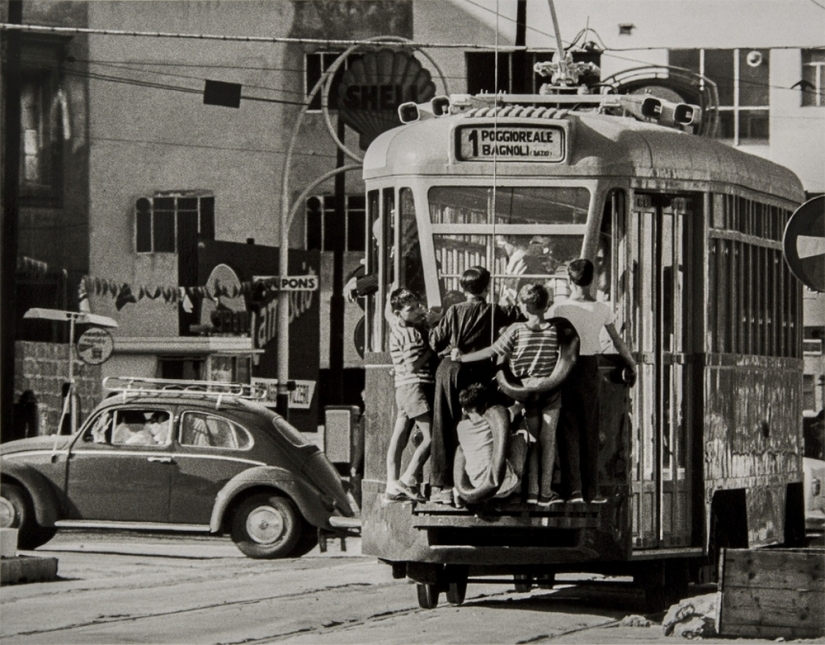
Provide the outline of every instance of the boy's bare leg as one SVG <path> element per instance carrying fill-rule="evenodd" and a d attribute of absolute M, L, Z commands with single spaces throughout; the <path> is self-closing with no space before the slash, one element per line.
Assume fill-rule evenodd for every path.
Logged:
<path fill-rule="evenodd" d="M 541 426 L 541 417 L 533 413 L 528 413 L 525 417 L 525 424 L 532 439 L 537 439 L 528 445 L 527 462 L 527 497 L 529 501 L 538 499 L 540 488 L 540 445 L 538 442 Z"/>
<path fill-rule="evenodd" d="M 431 444 L 431 417 L 429 412 L 415 417 L 415 423 L 422 435 L 422 440 L 414 452 L 406 470 L 400 478 L 401 482 L 408 486 L 410 485 L 414 477 L 429 456 Z"/>
<path fill-rule="evenodd" d="M 414 421 L 408 417 L 403 412 L 399 411 L 390 440 L 387 452 L 386 464 L 387 470 L 387 479 L 386 488 L 387 492 L 395 492 L 395 486 L 398 480 L 400 468 L 403 452 L 406 446 L 410 431 L 413 427 Z"/>
<path fill-rule="evenodd" d="M 552 489 L 553 471 L 556 454 L 556 430 L 560 412 L 558 407 L 554 409 L 544 409 L 541 413 L 541 426 L 539 438 L 539 443 L 541 455 L 541 475 L 540 496 L 546 498 L 552 498 L 554 493 Z"/>

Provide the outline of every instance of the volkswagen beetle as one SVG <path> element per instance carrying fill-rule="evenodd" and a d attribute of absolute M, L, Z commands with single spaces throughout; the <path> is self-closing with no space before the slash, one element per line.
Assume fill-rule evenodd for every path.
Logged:
<path fill-rule="evenodd" d="M 9 442 L 0 446 L 0 527 L 17 527 L 19 548 L 32 549 L 49 541 L 61 527 L 81 528 L 188 531 L 229 535 L 244 554 L 253 558 L 299 557 L 318 544 L 318 529 L 331 529 L 332 516 L 353 517 L 354 510 L 341 478 L 324 453 L 275 412 L 243 395 L 182 389 L 124 389 L 106 398 L 91 414 L 76 434 L 44 436 Z"/>

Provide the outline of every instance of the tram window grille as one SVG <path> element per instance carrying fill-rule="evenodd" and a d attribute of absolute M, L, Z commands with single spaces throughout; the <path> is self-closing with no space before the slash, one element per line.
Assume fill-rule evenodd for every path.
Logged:
<path fill-rule="evenodd" d="M 172 253 L 179 252 L 183 245 L 188 248 L 199 240 L 215 240 L 215 197 L 210 194 L 200 194 L 187 192 L 173 193 L 156 193 L 152 198 L 141 197 L 135 202 L 135 248 L 137 253 Z"/>
<path fill-rule="evenodd" d="M 825 106 L 825 51 L 818 49 L 805 49 L 801 51 L 802 61 L 802 81 L 800 85 L 802 107 L 820 107 Z"/>
<path fill-rule="evenodd" d="M 703 74 L 716 83 L 719 95 L 719 127 L 717 138 L 728 141 L 734 145 L 768 144 L 769 140 L 770 92 L 769 80 L 770 51 L 752 48 L 716 50 L 693 50 L 675 49 L 669 51 L 669 64 Z M 754 51 L 758 51 L 759 57 L 748 56 Z"/>
<path fill-rule="evenodd" d="M 329 231 L 335 230 L 334 220 L 337 216 L 335 205 L 335 197 L 331 195 L 310 196 L 306 201 L 305 216 L 304 245 L 307 250 L 333 251 L 333 239 Z M 365 197 L 362 193 L 357 195 L 347 195 L 344 201 L 345 209 L 345 251 L 364 252 L 365 248 Z"/>

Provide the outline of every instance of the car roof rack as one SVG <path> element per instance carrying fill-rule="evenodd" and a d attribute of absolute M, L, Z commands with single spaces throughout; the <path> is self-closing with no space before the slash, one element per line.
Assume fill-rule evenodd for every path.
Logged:
<path fill-rule="evenodd" d="M 103 389 L 112 393 L 120 393 L 125 397 L 130 395 L 153 394 L 176 395 L 200 398 L 217 399 L 217 405 L 224 398 L 236 398 L 257 401 L 263 401 L 267 395 L 266 385 L 222 382 L 217 381 L 164 379 L 141 377 L 115 376 L 103 378 Z"/>

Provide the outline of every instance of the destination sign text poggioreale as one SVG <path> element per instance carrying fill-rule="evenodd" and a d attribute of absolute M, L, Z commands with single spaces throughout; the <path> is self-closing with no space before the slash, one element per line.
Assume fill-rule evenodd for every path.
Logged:
<path fill-rule="evenodd" d="M 456 156 L 459 161 L 491 161 L 495 159 L 499 161 L 515 161 L 522 162 L 529 161 L 558 162 L 564 159 L 564 132 L 560 127 L 500 126 L 490 124 L 481 126 L 462 126 L 457 131 L 456 143 L 457 145 Z"/>

